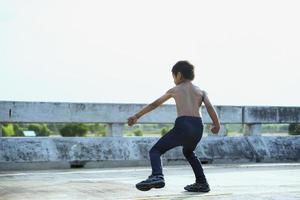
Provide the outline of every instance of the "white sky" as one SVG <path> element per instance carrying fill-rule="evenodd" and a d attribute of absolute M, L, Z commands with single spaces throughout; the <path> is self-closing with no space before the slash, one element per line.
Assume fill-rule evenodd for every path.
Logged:
<path fill-rule="evenodd" d="M 97 0 L 0 0 L 0 100 L 51 101 L 86 102 L 145 103 L 150 103 L 174 85 L 171 74 L 171 68 L 179 59 L 189 60 L 196 68 L 196 77 L 193 83 L 207 91 L 213 103 L 219 105 L 269 105 L 300 106 L 300 11 L 300 0 L 253 0 L 249 1 L 237 0 L 201 1 L 177 0 L 109 0 L 105 1 Z M 167 103 L 175 103 L 171 100 Z"/>

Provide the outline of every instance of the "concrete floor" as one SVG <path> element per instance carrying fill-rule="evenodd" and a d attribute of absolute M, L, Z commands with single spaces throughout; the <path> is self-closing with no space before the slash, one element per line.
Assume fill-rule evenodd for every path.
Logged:
<path fill-rule="evenodd" d="M 258 200 L 262 199 L 275 200 L 300 200 L 300 163 L 298 164 L 262 164 L 234 165 L 205 165 L 204 169 L 209 181 L 212 192 L 204 194 L 184 192 L 183 187 L 187 184 L 193 183 L 194 179 L 192 172 L 189 166 L 179 166 L 165 167 L 164 171 L 165 173 L 166 187 L 162 189 L 153 189 L 147 192 L 142 192 L 135 189 L 135 183 L 140 181 L 147 177 L 150 172 L 150 168 L 125 168 L 103 169 L 76 169 L 64 170 L 13 172 L 0 172 L 0 200 L 52 200 L 56 199 L 71 200 L 92 200 L 96 199 L 137 200 L 192 200 L 199 199 L 246 200 Z"/>

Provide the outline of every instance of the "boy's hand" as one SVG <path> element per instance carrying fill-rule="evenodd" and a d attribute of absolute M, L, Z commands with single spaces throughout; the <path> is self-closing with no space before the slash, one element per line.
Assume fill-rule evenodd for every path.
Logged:
<path fill-rule="evenodd" d="M 220 129 L 220 125 L 212 125 L 211 132 L 215 134 L 217 134 L 218 133 Z"/>
<path fill-rule="evenodd" d="M 131 126 L 137 122 L 138 118 L 134 115 L 135 116 L 132 116 L 128 118 L 128 122 L 127 122 L 129 126 Z"/>

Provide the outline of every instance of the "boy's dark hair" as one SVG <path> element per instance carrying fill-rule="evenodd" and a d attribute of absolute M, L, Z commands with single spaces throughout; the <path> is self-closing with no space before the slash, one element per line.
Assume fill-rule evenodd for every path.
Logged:
<path fill-rule="evenodd" d="M 179 61 L 173 66 L 172 71 L 172 73 L 176 76 L 178 72 L 182 72 L 181 73 L 185 79 L 193 80 L 194 78 L 194 66 L 187 61 Z"/>

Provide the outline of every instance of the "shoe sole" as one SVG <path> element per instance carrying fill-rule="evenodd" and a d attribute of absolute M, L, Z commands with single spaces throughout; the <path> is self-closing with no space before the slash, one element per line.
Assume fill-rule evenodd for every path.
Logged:
<path fill-rule="evenodd" d="M 165 184 L 164 182 L 159 182 L 161 183 L 157 183 L 146 185 L 136 185 L 136 188 L 139 190 L 144 191 L 148 191 L 153 188 L 160 189 L 158 188 L 162 188 L 166 185 Z"/>
<path fill-rule="evenodd" d="M 190 192 L 202 192 L 206 193 L 210 191 L 210 189 L 206 190 L 192 190 L 183 188 L 187 191 Z"/>

